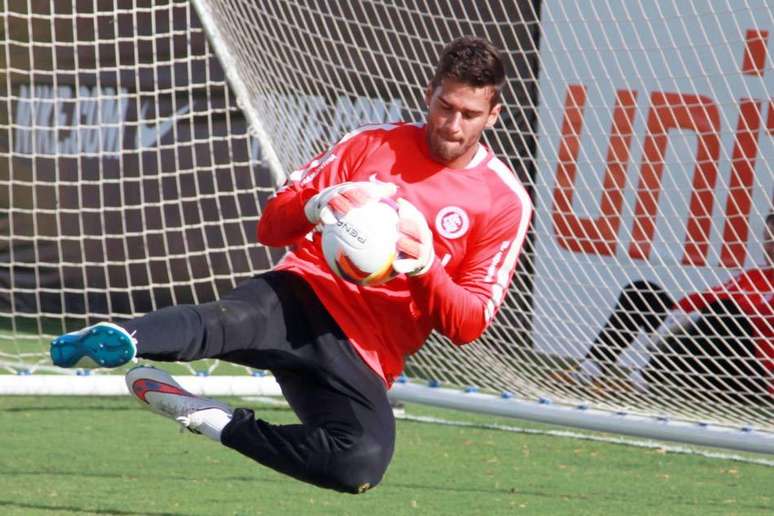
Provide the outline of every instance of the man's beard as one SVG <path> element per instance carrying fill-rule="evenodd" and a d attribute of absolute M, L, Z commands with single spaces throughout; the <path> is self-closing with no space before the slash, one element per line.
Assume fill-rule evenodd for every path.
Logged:
<path fill-rule="evenodd" d="M 448 163 L 458 158 L 471 148 L 472 144 L 468 144 L 464 142 L 455 141 L 451 142 L 437 135 L 428 134 L 428 146 L 432 157 L 444 163 Z"/>

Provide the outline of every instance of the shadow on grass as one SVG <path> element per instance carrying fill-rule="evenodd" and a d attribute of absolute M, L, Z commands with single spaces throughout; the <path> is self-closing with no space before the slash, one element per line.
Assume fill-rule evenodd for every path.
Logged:
<path fill-rule="evenodd" d="M 155 477 L 151 474 L 132 475 L 104 472 L 90 472 L 63 470 L 11 470 L 9 471 L 0 471 L 0 477 L 7 476 L 32 476 L 75 477 L 105 479 L 119 479 L 124 481 L 157 479 L 161 481 L 171 480 L 189 482 L 193 478 L 189 475 L 175 475 L 167 473 Z M 405 483 L 388 481 L 380 485 L 382 489 L 404 489 L 456 493 L 514 495 L 525 495 L 541 497 L 557 497 L 557 492 L 525 491 L 514 488 L 485 488 L 412 483 Z M 239 475 L 210 478 L 211 481 L 226 482 L 241 482 L 279 484 L 283 484 L 296 481 L 289 478 L 265 478 Z M 562 495 L 572 499 L 588 500 L 593 497 L 589 495 Z"/>
<path fill-rule="evenodd" d="M 420 490 L 435 492 L 462 493 L 494 495 L 514 495 L 553 498 L 558 497 L 557 492 L 525 491 L 514 488 L 475 488 L 460 486 L 434 485 L 426 484 L 392 482 L 388 481 L 381 485 L 381 489 L 397 489 Z M 139 476 L 101 472 L 90 473 L 81 471 L 49 470 L 32 471 L 28 470 L 14 470 L 10 471 L 0 471 L 0 477 L 7 476 L 52 476 L 92 478 L 103 479 L 118 479 L 126 481 L 137 480 L 141 478 L 144 480 L 153 479 L 153 475 L 144 474 Z M 266 478 L 247 476 L 226 476 L 209 479 L 221 482 L 242 482 L 276 484 L 296 483 L 293 479 L 275 478 Z M 160 481 L 168 480 L 189 482 L 192 476 L 165 474 L 156 478 Z M 568 499 L 590 500 L 593 496 L 581 495 L 561 495 Z"/>
<path fill-rule="evenodd" d="M 85 405 L 76 407 L 70 406 L 54 407 L 48 406 L 44 407 L 40 406 L 28 406 L 0 408 L 0 412 L 12 413 L 35 412 L 57 412 L 64 411 L 69 413 L 74 412 L 103 411 L 116 412 L 120 412 L 140 410 L 146 410 L 139 406 L 135 407 L 123 406 L 91 405 Z"/>
<path fill-rule="evenodd" d="M 28 510 L 55 511 L 64 511 L 76 513 L 82 513 L 86 512 L 90 513 L 101 514 L 132 515 L 164 515 L 173 516 L 182 515 L 186 513 L 161 512 L 152 512 L 144 511 L 140 512 L 126 511 L 111 509 L 98 509 L 81 507 L 75 506 L 38 504 L 21 503 L 16 501 L 4 500 L 0 499 L 0 508 Z"/>
<path fill-rule="evenodd" d="M 0 471 L 0 477 L 7 476 L 48 476 L 77 477 L 103 479 L 118 479 L 126 481 L 138 480 L 157 479 L 160 481 L 169 480 L 190 482 L 194 478 L 190 475 L 174 475 L 167 473 L 157 476 L 145 473 L 141 475 L 132 475 L 104 472 L 105 471 L 91 473 L 80 471 L 58 470 L 7 470 L 5 471 Z M 278 484 L 293 481 L 289 479 L 285 480 L 280 478 L 262 478 L 258 476 L 248 476 L 240 475 L 238 476 L 232 476 L 214 477 L 210 479 L 225 482 L 246 482 L 273 483 Z"/>

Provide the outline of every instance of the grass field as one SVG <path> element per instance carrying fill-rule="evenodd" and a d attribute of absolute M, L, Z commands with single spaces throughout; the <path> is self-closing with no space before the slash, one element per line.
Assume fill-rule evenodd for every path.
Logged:
<path fill-rule="evenodd" d="M 179 432 L 175 424 L 143 409 L 130 398 L 0 397 L 0 515 L 100 514 L 139 515 L 181 514 L 214 515 L 388 515 L 596 514 L 771 514 L 774 509 L 774 469 L 769 466 L 559 437 L 406 421 L 399 421 L 396 456 L 382 484 L 364 495 L 344 495 L 308 486 L 270 471 L 203 437 Z M 548 429 L 516 421 L 464 414 L 410 405 L 408 413 L 463 421 Z M 255 407 L 259 416 L 278 423 L 296 420 L 288 409 L 230 399 L 238 405 Z"/>

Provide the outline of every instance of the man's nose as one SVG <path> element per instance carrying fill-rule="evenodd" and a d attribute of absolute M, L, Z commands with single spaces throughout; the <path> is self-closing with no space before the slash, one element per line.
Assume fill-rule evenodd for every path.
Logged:
<path fill-rule="evenodd" d="M 450 132 L 455 133 L 459 132 L 461 129 L 461 123 L 462 117 L 461 113 L 452 113 L 447 120 L 447 128 Z"/>

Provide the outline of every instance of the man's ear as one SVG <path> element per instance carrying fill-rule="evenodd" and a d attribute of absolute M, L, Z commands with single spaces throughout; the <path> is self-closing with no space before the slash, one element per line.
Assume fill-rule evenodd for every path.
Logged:
<path fill-rule="evenodd" d="M 486 128 L 490 128 L 494 126 L 497 121 L 503 104 L 499 103 L 492 107 L 488 115 L 486 124 Z"/>
<path fill-rule="evenodd" d="M 425 99 L 426 105 L 429 109 L 429 107 L 431 103 L 432 97 L 435 89 L 433 88 L 432 84 L 428 84 L 425 91 Z"/>

